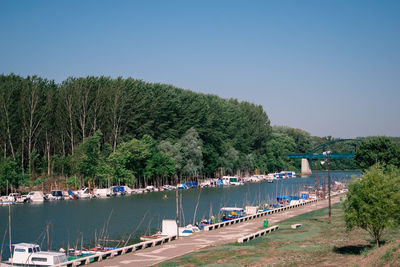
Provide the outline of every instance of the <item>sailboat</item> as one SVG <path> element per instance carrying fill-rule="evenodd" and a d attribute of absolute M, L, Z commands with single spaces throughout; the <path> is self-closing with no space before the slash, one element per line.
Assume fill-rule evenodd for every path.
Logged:
<path fill-rule="evenodd" d="M 11 239 L 11 209 L 9 205 L 9 219 L 8 217 L 9 229 L 8 228 L 9 233 L 10 257 L 6 262 L 1 262 L 0 267 L 17 266 L 52 266 L 66 262 L 67 262 L 67 258 L 65 254 L 60 252 L 41 251 L 40 246 L 36 244 L 24 243 L 13 244 L 14 248 L 12 252 L 11 248 Z"/>

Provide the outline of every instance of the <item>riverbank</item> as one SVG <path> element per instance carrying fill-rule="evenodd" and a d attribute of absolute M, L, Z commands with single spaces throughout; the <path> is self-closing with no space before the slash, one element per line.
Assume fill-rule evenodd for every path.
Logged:
<path fill-rule="evenodd" d="M 175 191 L 167 191 L 100 199 L 86 199 L 70 201 L 51 201 L 38 204 L 11 205 L 12 243 L 26 242 L 35 243 L 43 239 L 43 233 L 47 233 L 47 224 L 52 225 L 49 229 L 50 250 L 66 249 L 74 244 L 83 242 L 83 247 L 88 249 L 94 247 L 94 239 L 99 236 L 107 222 L 107 238 L 114 240 L 126 240 L 130 237 L 129 244 L 139 242 L 140 235 L 149 235 L 161 230 L 162 219 L 174 219 L 176 212 L 176 196 Z M 253 183 L 247 183 L 243 186 L 236 186 L 180 190 L 179 195 L 182 200 L 180 221 L 182 226 L 192 223 L 195 217 L 195 221 L 210 218 L 211 215 L 217 215 L 221 207 L 244 207 L 250 205 L 254 206 L 260 203 L 276 203 L 276 196 L 282 194 L 294 194 L 297 190 L 315 184 L 315 177 L 276 180 L 272 183 L 265 182 Z M 348 180 L 353 173 L 337 172 L 331 172 L 332 181 Z M 0 206 L 0 218 L 8 218 L 8 207 Z M 0 229 L 3 234 L 8 228 L 8 220 L 1 220 Z M 107 242 L 106 247 L 117 247 L 117 243 Z M 43 242 L 41 250 L 47 250 L 47 242 Z M 194 212 L 198 202 L 196 215 Z"/>
<path fill-rule="evenodd" d="M 332 215 L 332 225 L 328 224 L 327 208 L 313 211 L 279 222 L 279 230 L 267 235 L 243 244 L 234 243 L 224 244 L 213 247 L 208 247 L 193 253 L 161 263 L 157 266 L 189 266 L 206 265 L 267 266 L 271 265 L 284 266 L 399 266 L 400 252 L 399 242 L 400 238 L 400 229 L 388 231 L 385 236 L 385 245 L 378 248 L 374 246 L 373 242 L 365 231 L 359 230 L 348 232 L 346 231 L 341 203 L 333 204 Z M 296 222 L 303 225 L 294 231 L 290 226 Z"/>

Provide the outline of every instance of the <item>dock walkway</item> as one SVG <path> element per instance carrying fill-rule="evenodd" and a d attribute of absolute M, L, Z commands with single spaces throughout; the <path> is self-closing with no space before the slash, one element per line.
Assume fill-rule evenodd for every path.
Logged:
<path fill-rule="evenodd" d="M 272 214 L 252 220 L 209 231 L 203 231 L 188 237 L 183 237 L 170 243 L 164 245 L 149 248 L 132 253 L 122 255 L 90 264 L 90 266 L 118 267 L 127 266 L 150 266 L 204 248 L 208 246 L 213 246 L 226 243 L 235 242 L 239 238 L 258 231 L 263 224 L 263 220 L 267 219 L 270 225 L 272 225 L 289 218 L 312 211 L 327 207 L 328 205 L 328 200 L 322 200 L 313 203 L 278 213 Z M 332 196 L 332 204 L 339 202 L 340 195 Z"/>

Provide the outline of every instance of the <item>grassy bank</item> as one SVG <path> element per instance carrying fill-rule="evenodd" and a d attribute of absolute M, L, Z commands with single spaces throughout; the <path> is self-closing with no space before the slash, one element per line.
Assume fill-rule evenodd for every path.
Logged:
<path fill-rule="evenodd" d="M 365 231 L 359 230 L 346 232 L 341 204 L 335 204 L 332 210 L 333 216 L 331 225 L 328 224 L 328 209 L 322 209 L 279 222 L 280 230 L 269 235 L 244 244 L 238 244 L 234 243 L 211 247 L 163 263 L 158 266 L 230 266 L 234 265 L 247 266 L 264 266 L 268 265 L 281 266 L 399 266 L 400 250 L 400 243 L 395 240 L 400 240 L 400 233 L 398 229 L 388 231 L 385 236 L 385 244 L 379 248 L 374 247 L 373 242 Z M 295 223 L 301 223 L 302 227 L 294 230 L 289 227 Z"/>

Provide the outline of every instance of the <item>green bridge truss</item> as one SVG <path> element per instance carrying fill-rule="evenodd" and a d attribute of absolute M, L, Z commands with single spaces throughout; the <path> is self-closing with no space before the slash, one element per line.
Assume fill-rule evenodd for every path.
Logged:
<path fill-rule="evenodd" d="M 322 154 L 315 154 L 315 152 L 331 144 L 333 144 L 339 142 L 343 142 L 352 140 L 354 141 L 358 141 L 358 139 L 341 139 L 339 140 L 331 141 L 313 148 L 310 152 L 306 153 L 291 153 L 287 154 L 287 157 L 295 159 L 304 158 L 311 160 L 316 159 L 325 159 L 326 157 Z M 352 153 L 342 153 L 338 154 L 331 154 L 330 157 L 332 159 L 345 159 L 354 158 L 354 154 Z"/>

